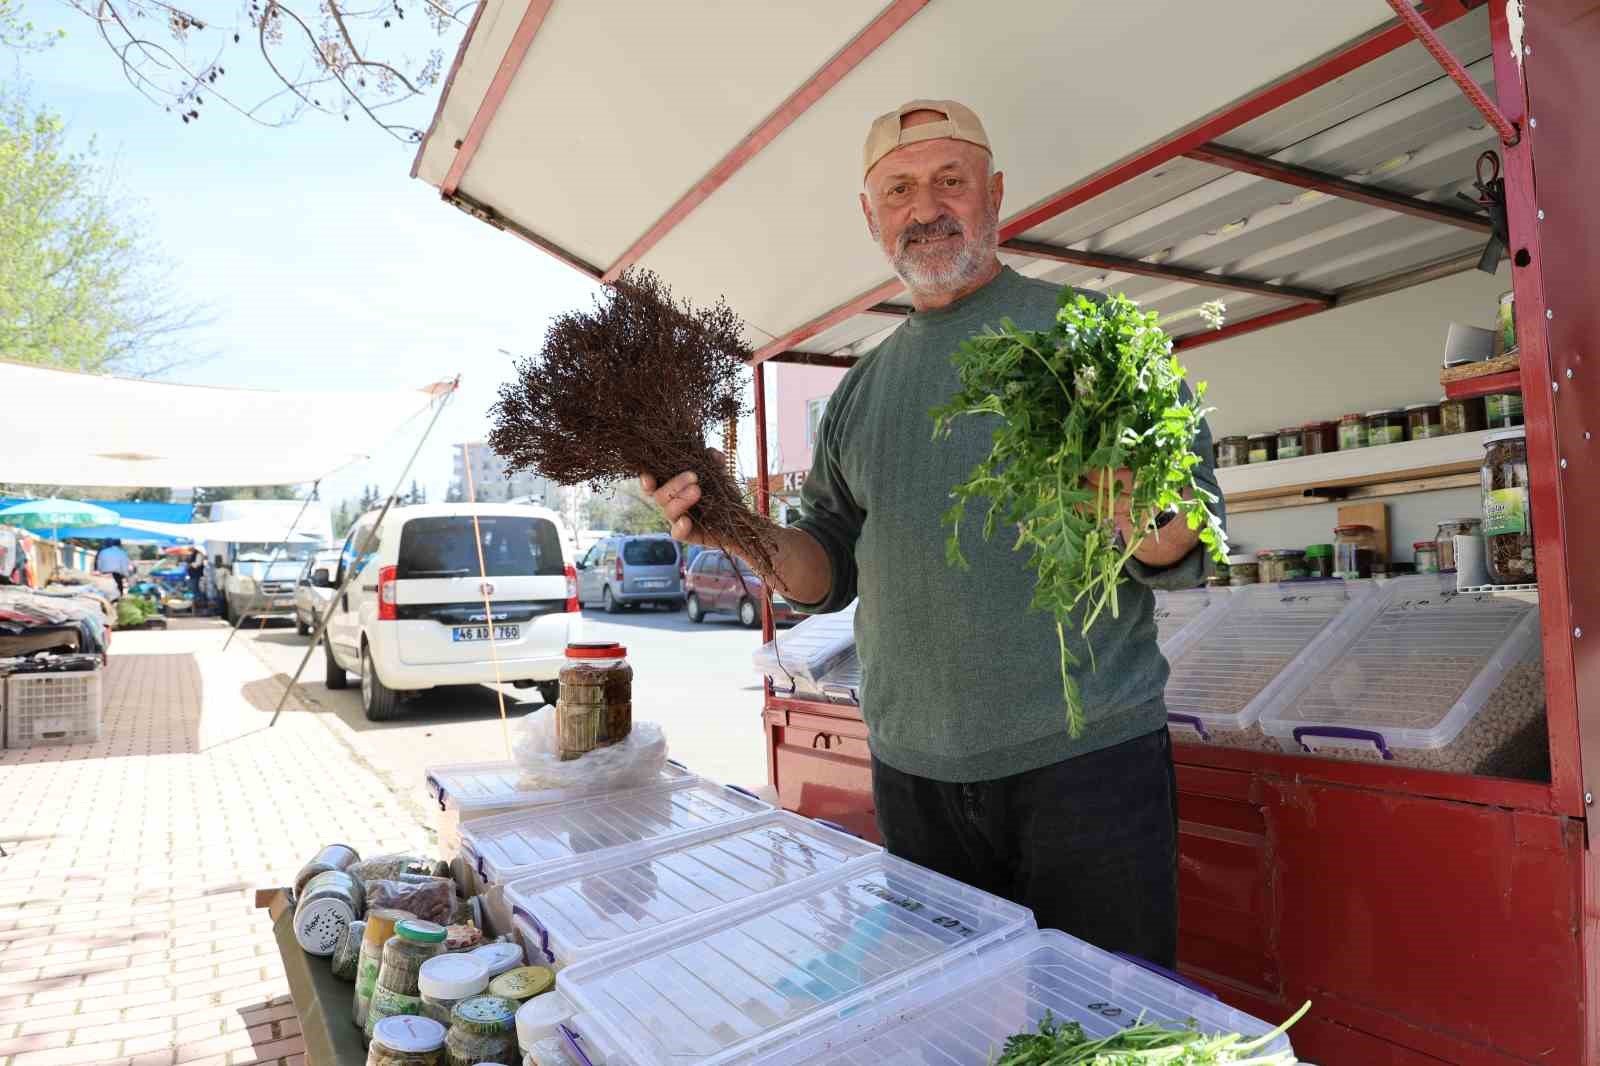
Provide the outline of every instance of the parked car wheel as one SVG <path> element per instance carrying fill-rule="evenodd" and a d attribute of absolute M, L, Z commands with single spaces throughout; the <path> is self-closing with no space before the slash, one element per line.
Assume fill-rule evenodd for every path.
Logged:
<path fill-rule="evenodd" d="M 615 599 L 609 585 L 603 589 L 602 605 L 605 612 L 609 614 L 618 614 L 622 606 Z"/>
<path fill-rule="evenodd" d="M 549 681 L 536 683 L 536 687 L 544 703 L 549 706 L 554 707 L 559 699 L 559 681 Z"/>
<path fill-rule="evenodd" d="M 348 684 L 347 673 L 337 662 L 332 651 L 330 642 L 324 638 L 323 644 L 325 653 L 325 683 L 328 688 L 334 690 L 342 690 L 347 688 Z"/>
<path fill-rule="evenodd" d="M 690 594 L 687 598 L 685 607 L 688 621 L 695 624 L 703 622 L 705 615 L 697 595 Z"/>
<path fill-rule="evenodd" d="M 362 673 L 361 680 L 361 689 L 363 708 L 366 718 L 371 721 L 388 721 L 398 717 L 400 712 L 400 694 L 384 685 L 378 675 L 367 646 L 363 643 L 361 658 Z"/>
<path fill-rule="evenodd" d="M 304 621 L 297 613 L 296 620 L 297 633 L 302 636 L 311 636 L 314 626 Z"/>
<path fill-rule="evenodd" d="M 756 628 L 760 623 L 760 612 L 752 600 L 746 598 L 741 600 L 738 609 L 739 622 L 748 628 Z"/>

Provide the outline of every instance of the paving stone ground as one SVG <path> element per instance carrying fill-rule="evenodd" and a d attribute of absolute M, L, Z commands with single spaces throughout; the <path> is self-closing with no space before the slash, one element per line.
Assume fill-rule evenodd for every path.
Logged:
<path fill-rule="evenodd" d="M 412 811 L 336 733 L 292 701 L 275 728 L 266 728 L 281 688 L 241 641 L 224 653 L 218 629 L 117 633 L 105 678 L 104 723 L 97 743 L 0 752 L 0 955 L 0 1066 L 251 1064 L 303 1065 L 304 1049 L 268 917 L 254 906 L 255 888 L 283 884 L 324 842 L 346 842 L 365 854 L 428 848 L 427 833 Z"/>

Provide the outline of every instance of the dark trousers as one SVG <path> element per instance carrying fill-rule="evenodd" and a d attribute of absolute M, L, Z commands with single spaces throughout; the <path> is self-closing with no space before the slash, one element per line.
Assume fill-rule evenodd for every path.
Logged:
<path fill-rule="evenodd" d="M 119 597 L 125 593 L 126 576 L 120 573 L 109 574 L 113 579 L 117 588 Z"/>
<path fill-rule="evenodd" d="M 1168 968 L 1175 967 L 1177 942 L 1177 794 L 1170 739 L 1164 728 L 1122 744 L 1011 777 L 968 784 L 947 783 L 905 774 L 873 758 L 873 788 L 878 826 L 890 853 L 1033 909 L 1039 927 L 1060 929 L 1109 951 L 1126 952 Z"/>

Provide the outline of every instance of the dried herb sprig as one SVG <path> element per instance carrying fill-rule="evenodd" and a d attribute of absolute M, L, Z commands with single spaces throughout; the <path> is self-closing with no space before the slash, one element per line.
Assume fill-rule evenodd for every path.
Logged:
<path fill-rule="evenodd" d="M 750 354 L 740 318 L 722 301 L 706 309 L 676 299 L 657 275 L 643 270 L 627 272 L 598 296 L 593 310 L 566 312 L 552 321 L 540 353 L 517 361 L 515 379 L 500 386 L 488 443 L 512 469 L 532 469 L 557 483 L 601 485 L 646 473 L 662 481 L 688 470 L 696 474 L 702 496 L 688 515 L 708 538 L 748 559 L 757 570 L 770 575 L 773 526 L 747 508 L 739 484 L 706 446 L 707 435 L 746 413 L 744 382 Z"/>
<path fill-rule="evenodd" d="M 1270 1033 L 1248 1040 L 1236 1033 L 1207 1036 L 1192 1025 L 1179 1029 L 1141 1022 L 1104 1038 L 1089 1038 L 1077 1022 L 1057 1022 L 1048 1011 L 1036 1031 L 1019 1033 L 1008 1038 L 994 1066 L 1224 1066 L 1292 1066 L 1299 1061 L 1290 1051 L 1269 1052 L 1265 1050 L 1308 1012 L 1311 1004 L 1307 1001 L 1294 1015 Z"/>

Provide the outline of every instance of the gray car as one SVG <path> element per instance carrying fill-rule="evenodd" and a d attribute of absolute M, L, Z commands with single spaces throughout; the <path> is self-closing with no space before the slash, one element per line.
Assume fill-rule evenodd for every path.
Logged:
<path fill-rule="evenodd" d="M 674 610 L 683 610 L 684 596 L 679 544 L 666 534 L 609 536 L 594 544 L 577 563 L 579 599 L 583 606 L 602 606 L 609 614 L 647 602 Z"/>

